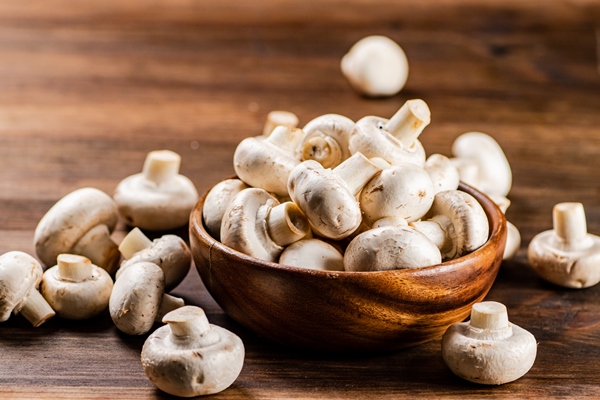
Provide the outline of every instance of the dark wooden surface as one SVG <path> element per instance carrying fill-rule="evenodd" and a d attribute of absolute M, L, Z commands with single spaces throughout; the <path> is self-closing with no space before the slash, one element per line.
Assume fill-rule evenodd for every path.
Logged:
<path fill-rule="evenodd" d="M 444 396 L 458 398 L 561 398 L 600 397 L 600 286 L 584 290 L 566 290 L 542 282 L 526 264 L 526 246 L 535 233 L 551 228 L 551 206 L 560 201 L 583 201 L 591 233 L 600 233 L 600 77 L 599 72 L 600 6 L 597 1 L 496 0 L 370 1 L 275 1 L 249 2 L 225 0 L 119 1 L 0 1 L 0 251 L 21 250 L 33 254 L 32 233 L 39 219 L 57 199 L 80 187 L 91 186 L 111 193 L 122 178 L 139 171 L 147 151 L 168 148 L 183 155 L 182 170 L 202 192 L 233 173 L 231 158 L 236 145 L 243 137 L 260 134 L 266 114 L 273 109 L 293 110 L 303 123 L 321 114 L 335 112 L 356 119 L 368 114 L 389 116 L 408 98 L 422 98 L 431 106 L 432 122 L 421 137 L 427 152 L 449 153 L 453 139 L 467 130 L 489 132 L 503 147 L 515 173 L 508 219 L 520 228 L 524 241 L 515 261 L 505 262 L 487 299 L 505 302 L 512 321 L 534 333 L 539 343 L 537 360 L 529 373 L 517 382 L 498 387 L 477 386 L 456 378 L 443 363 L 438 340 L 410 349 L 391 353 L 336 356 L 284 348 L 257 337 L 230 320 L 210 298 L 194 269 L 174 293 L 207 310 L 210 320 L 238 333 L 245 342 L 248 358 L 235 385 L 214 398 L 404 398 Z M 88 322 L 66 322 L 55 318 L 36 330 L 19 316 L 0 325 L 0 398 L 167 398 L 146 379 L 138 358 L 144 338 L 119 334 L 107 314 Z M 355 41 L 369 34 L 386 34 L 400 43 L 407 53 L 411 69 L 406 89 L 391 99 L 368 100 L 353 93 L 339 72 L 339 59 Z M 122 225 L 115 239 L 124 237 Z"/>

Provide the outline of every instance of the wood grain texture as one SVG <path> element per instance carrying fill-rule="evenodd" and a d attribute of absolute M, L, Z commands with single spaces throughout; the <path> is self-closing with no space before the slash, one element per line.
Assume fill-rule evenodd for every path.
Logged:
<path fill-rule="evenodd" d="M 516 382 L 498 387 L 477 386 L 456 378 L 444 365 L 437 340 L 398 352 L 341 356 L 283 348 L 250 333 L 225 315 L 208 294 L 194 269 L 173 293 L 205 308 L 211 321 L 239 333 L 247 348 L 246 364 L 234 386 L 214 398 L 324 398 L 547 398 L 600 397 L 600 285 L 586 290 L 566 290 L 544 282 L 527 266 L 526 247 L 535 233 L 551 228 L 551 206 L 560 201 L 581 201 L 585 205 L 590 233 L 600 233 L 600 127 L 600 81 L 598 58 L 599 2 L 591 0 L 533 0 L 331 1 L 270 0 L 258 2 L 173 0 L 80 2 L 72 0 L 0 1 L 0 214 L 0 251 L 21 250 L 33 254 L 33 231 L 40 218 L 61 196 L 86 185 L 112 193 L 121 179 L 140 170 L 147 151 L 168 148 L 182 155 L 182 173 L 191 178 L 201 193 L 234 172 L 231 161 L 236 144 L 245 137 L 260 134 L 267 112 L 279 108 L 297 113 L 302 124 L 323 113 L 339 113 L 355 120 L 365 115 L 391 116 L 407 98 L 423 98 L 430 106 L 433 121 L 421 137 L 427 152 L 449 154 L 452 140 L 467 130 L 491 133 L 503 147 L 513 169 L 514 181 L 507 218 L 520 229 L 524 240 L 515 260 L 503 264 L 487 299 L 505 303 L 512 321 L 532 332 L 539 342 L 537 359 L 529 374 Z M 144 338 L 119 334 L 106 314 L 94 320 L 76 323 L 54 319 L 35 330 L 18 316 L 0 325 L 0 398 L 167 398 L 145 378 L 138 358 Z M 355 41 L 369 34 L 384 34 L 401 43 L 411 64 L 407 86 L 398 96 L 370 101 L 353 93 L 339 72 L 339 60 Z M 121 224 L 114 238 L 122 239 L 126 228 Z M 186 229 L 177 232 L 187 239 Z"/>

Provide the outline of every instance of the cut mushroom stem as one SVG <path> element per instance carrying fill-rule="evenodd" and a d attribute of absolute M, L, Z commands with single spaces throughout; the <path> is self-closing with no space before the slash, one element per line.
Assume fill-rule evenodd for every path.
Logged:
<path fill-rule="evenodd" d="M 512 330 L 509 321 L 506 307 L 502 304 L 497 302 L 488 301 L 474 304 L 472 308 L 468 336 L 483 339 L 492 339 L 492 335 L 495 340 L 503 339 L 512 336 Z"/>
<path fill-rule="evenodd" d="M 93 264 L 100 266 L 106 270 L 111 275 L 115 272 L 118 266 L 118 262 L 119 254 L 118 247 L 111 237 L 109 228 L 106 225 L 102 224 L 94 227 L 84 234 L 81 238 L 73 247 L 70 253 L 78 254 L 89 258 Z"/>
<path fill-rule="evenodd" d="M 583 205 L 580 203 L 570 202 L 566 202 L 555 205 L 553 209 L 553 227 L 558 239 L 562 240 L 564 244 L 570 248 L 579 248 L 588 247 L 592 244 L 587 235 L 587 227 L 586 218 Z"/>
<path fill-rule="evenodd" d="M 292 202 L 286 202 L 272 208 L 267 217 L 267 227 L 269 235 L 278 246 L 286 246 L 301 239 L 307 235 L 310 229 L 306 216 L 296 204 Z"/>
<path fill-rule="evenodd" d="M 356 196 L 375 174 L 379 172 L 381 169 L 360 153 L 356 153 L 332 170 L 332 171 L 345 182 L 348 189 L 353 196 Z"/>
<path fill-rule="evenodd" d="M 146 179 L 157 184 L 157 185 L 170 180 L 177 176 L 179 172 L 181 161 L 181 157 L 177 153 L 167 150 L 159 150 L 157 151 L 151 151 L 147 156 L 143 168 L 143 174 Z"/>
<path fill-rule="evenodd" d="M 282 126 L 290 128 L 296 128 L 299 122 L 298 117 L 294 113 L 286 111 L 281 111 L 277 110 L 275 111 L 271 111 L 267 116 L 266 122 L 263 131 L 263 136 L 268 136 L 278 126 Z"/>
<path fill-rule="evenodd" d="M 300 142 L 302 138 L 303 134 L 302 130 L 298 128 L 291 128 L 284 126 L 277 126 L 271 133 L 268 137 L 267 140 L 272 143 L 283 149 L 290 151 L 294 151 Z"/>
<path fill-rule="evenodd" d="M 305 160 L 311 159 L 317 161 L 325 168 L 330 168 L 339 165 L 342 159 L 342 151 L 337 141 L 329 136 L 313 136 L 304 143 L 302 150 L 302 159 Z"/>
<path fill-rule="evenodd" d="M 140 229 L 136 227 L 129 232 L 125 237 L 119 246 L 118 249 L 125 259 L 129 259 L 136 253 L 152 246 L 152 242 Z"/>
<path fill-rule="evenodd" d="M 406 147 L 411 147 L 423 130 L 431 122 L 431 114 L 428 106 L 422 99 L 413 99 L 406 102 L 388 121 L 383 128 L 386 130 L 402 143 Z"/>
<path fill-rule="evenodd" d="M 183 307 L 185 304 L 183 299 L 164 293 L 162 299 L 159 309 L 154 321 L 161 322 L 164 316 L 170 312 L 179 308 Z"/>
<path fill-rule="evenodd" d="M 22 308 L 17 313 L 22 315 L 36 328 L 55 315 L 54 311 L 38 290 L 32 289 L 28 296 L 22 304 Z"/>
<path fill-rule="evenodd" d="M 171 330 L 171 334 L 179 338 L 183 338 L 203 335 L 210 330 L 210 325 L 206 316 L 203 310 L 199 308 L 185 307 L 176 313 L 172 313 L 164 318 L 163 318 L 162 322 L 167 323 Z"/>
<path fill-rule="evenodd" d="M 57 259 L 58 271 L 59 277 L 63 280 L 73 282 L 81 282 L 88 279 L 92 279 L 93 275 L 92 263 L 89 258 L 70 254 L 60 254 Z"/>

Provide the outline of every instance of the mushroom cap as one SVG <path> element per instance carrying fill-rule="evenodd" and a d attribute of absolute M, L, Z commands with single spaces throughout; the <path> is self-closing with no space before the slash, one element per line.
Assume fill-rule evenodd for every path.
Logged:
<path fill-rule="evenodd" d="M 216 184 L 209 192 L 206 196 L 202 213 L 203 221 L 208 233 L 217 240 L 220 240 L 220 232 L 222 219 L 227 207 L 235 195 L 244 189 L 249 187 L 239 179 L 227 179 Z"/>
<path fill-rule="evenodd" d="M 408 163 L 402 163 L 385 169 L 368 182 L 360 194 L 360 206 L 364 214 L 364 218 L 368 225 L 372 225 L 376 221 L 385 217 L 403 217 L 408 223 L 417 220 L 424 216 L 430 208 L 434 200 L 435 193 L 432 180 L 427 172 L 422 168 L 416 165 Z"/>
<path fill-rule="evenodd" d="M 455 190 L 458 188 L 460 179 L 459 173 L 457 168 L 449 158 L 441 154 L 431 154 L 424 163 L 424 168 L 430 176 L 434 186 L 435 193 L 446 190 Z"/>
<path fill-rule="evenodd" d="M 108 307 L 109 300 L 113 287 L 113 282 L 110 276 L 104 269 L 92 264 L 92 274 L 91 278 L 78 282 L 66 280 L 60 277 L 58 264 L 46 270 L 42 278 L 40 290 L 46 300 L 54 310 L 58 316 L 66 319 L 81 320 L 91 318 L 99 314 Z"/>
<path fill-rule="evenodd" d="M 441 255 L 438 247 L 424 235 L 413 228 L 408 226 L 385 226 L 367 231 L 354 238 L 348 246 L 344 255 L 344 264 L 346 271 L 384 271 L 397 269 L 418 268 L 434 265 L 441 263 Z"/>
<path fill-rule="evenodd" d="M 518 229 L 515 225 L 508 221 L 507 222 L 507 239 L 503 256 L 503 260 L 509 260 L 513 258 L 516 254 L 520 248 L 521 242 L 521 237 L 520 233 Z"/>
<path fill-rule="evenodd" d="M 452 324 L 443 336 L 442 343 L 442 352 L 444 360 L 453 373 L 462 378 L 475 383 L 494 385 L 498 385 L 514 381 L 528 372 L 534 363 L 537 351 L 537 342 L 532 334 L 516 325 L 510 324 L 512 335 L 502 340 L 487 339 L 483 340 L 473 337 L 469 337 L 469 322 Z"/>
<path fill-rule="evenodd" d="M 37 225 L 34 235 L 34 245 L 39 259 L 47 266 L 54 265 L 59 254 L 66 253 L 71 253 L 73 248 L 82 237 L 92 229 L 99 225 L 106 225 L 110 233 L 113 231 L 118 220 L 117 205 L 109 195 L 97 189 L 91 188 L 82 188 L 68 194 L 51 207 Z"/>
<path fill-rule="evenodd" d="M 273 242 L 269 235 L 267 225 L 267 217 L 271 209 L 280 204 L 277 200 L 263 189 L 255 188 L 249 188 L 241 191 L 233 198 L 224 215 L 221 228 L 221 242 L 231 248 L 251 256 L 268 261 L 276 261 L 284 248 Z"/>
<path fill-rule="evenodd" d="M 426 157 L 424 148 L 418 139 L 409 147 L 405 147 L 398 139 L 384 129 L 385 126 L 389 119 L 373 116 L 366 116 L 357 121 L 353 132 L 349 140 L 349 148 L 351 153 L 361 152 L 365 157 L 370 158 L 380 157 L 392 165 L 407 162 L 423 167 Z"/>
<path fill-rule="evenodd" d="M 332 169 L 324 169 L 317 161 L 307 160 L 300 164 L 291 172 L 288 183 L 288 190 L 291 198 L 305 214 L 309 221 L 314 232 L 325 237 L 337 240 L 348 236 L 358 228 L 362 220 L 360 207 L 356 199 L 348 189 L 346 184 Z"/>
<path fill-rule="evenodd" d="M 353 88 L 360 93 L 370 96 L 392 96 L 399 92 L 405 85 L 408 75 L 408 60 L 402 48 L 390 38 L 383 36 L 368 36 L 358 41 L 342 59 L 341 64 L 342 73 L 346 77 Z"/>
<path fill-rule="evenodd" d="M 308 140 L 315 136 L 321 135 L 333 138 L 339 145 L 342 155 L 340 162 L 348 158 L 349 158 L 351 154 L 349 148 L 349 139 L 355 126 L 354 121 L 344 116 L 337 114 L 326 114 L 317 117 L 307 123 L 302 130 L 304 131 L 305 135 L 302 140 L 301 146 Z"/>
<path fill-rule="evenodd" d="M 287 265 L 318 270 L 344 271 L 343 256 L 338 249 L 328 243 L 318 239 L 311 238 L 309 239 L 303 239 L 291 244 L 284 249 L 279 258 L 279 263 Z"/>
<path fill-rule="evenodd" d="M 130 258 L 123 261 L 117 273 L 116 278 L 119 279 L 121 274 L 129 267 L 140 262 L 149 262 L 155 264 L 161 268 L 164 274 L 165 287 L 165 291 L 169 291 L 178 285 L 186 277 L 191 265 L 191 252 L 185 241 L 178 236 L 174 235 L 165 235 L 154 240 L 151 246 L 136 253 Z"/>
<path fill-rule="evenodd" d="M 14 309 L 17 313 L 22 306 L 23 301 L 27 298 L 31 290 L 35 290 L 38 286 L 42 278 L 43 270 L 41 266 L 36 259 L 25 253 L 18 251 L 11 251 L 0 256 L 0 322 L 7 321 Z"/>
<path fill-rule="evenodd" d="M 130 266 L 121 273 L 118 280 L 114 284 L 109 303 L 109 309 L 111 317 L 118 329 L 125 333 L 132 335 L 140 335 L 150 331 L 158 314 L 164 292 L 164 275 L 160 267 L 150 262 L 141 262 Z"/>
<path fill-rule="evenodd" d="M 586 239 L 589 243 L 586 247 L 573 250 L 564 247 L 553 229 L 537 234 L 531 241 L 528 248 L 528 260 L 530 265 L 539 276 L 552 283 L 561 286 L 571 288 L 585 288 L 590 287 L 600 282 L 600 237 L 588 233 Z"/>
<path fill-rule="evenodd" d="M 191 211 L 197 202 L 199 197 L 196 189 L 191 180 L 180 174 L 174 176 L 170 179 L 157 184 L 147 179 L 143 173 L 139 173 L 130 176 L 121 181 L 115 190 L 114 199 L 118 207 L 119 212 L 128 225 L 152 231 L 158 231 L 174 229 L 187 224 Z"/>
<path fill-rule="evenodd" d="M 239 375 L 243 366 L 245 352 L 242 340 L 230 331 L 215 325 L 211 324 L 209 333 L 217 337 L 216 341 L 206 346 L 194 346 L 185 341 L 174 339 L 169 326 L 162 326 L 152 333 L 145 342 L 141 354 L 141 361 L 147 376 L 157 387 L 167 393 L 178 396 L 189 397 L 212 394 L 223 391 L 233 383 Z"/>

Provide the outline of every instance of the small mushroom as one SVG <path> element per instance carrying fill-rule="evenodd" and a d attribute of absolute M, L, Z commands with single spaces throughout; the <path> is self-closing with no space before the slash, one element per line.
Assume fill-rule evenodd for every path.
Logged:
<path fill-rule="evenodd" d="M 430 177 L 433 183 L 434 194 L 446 190 L 455 190 L 458 188 L 460 179 L 459 171 L 449 158 L 440 154 L 432 154 L 427 159 L 423 167 Z"/>
<path fill-rule="evenodd" d="M 113 285 L 111 277 L 104 269 L 92 264 L 88 258 L 82 256 L 69 254 L 60 254 L 57 259 L 57 264 L 45 271 L 41 283 L 40 291 L 59 317 L 75 320 L 81 320 L 91 318 L 99 314 L 107 308 Z"/>
<path fill-rule="evenodd" d="M 478 181 L 473 186 L 489 195 L 505 196 L 509 193 L 512 183 L 512 174 L 510 166 L 506 157 L 499 144 L 490 136 L 484 133 L 478 132 L 469 132 L 463 134 L 456 138 L 452 146 L 452 152 L 454 156 L 460 159 L 466 159 L 470 160 L 476 164 L 478 169 Z"/>
<path fill-rule="evenodd" d="M 357 92 L 369 96 L 392 96 L 398 93 L 405 85 L 408 75 L 408 60 L 402 48 L 390 38 L 383 36 L 368 36 L 358 41 L 342 59 L 341 64 L 342 73 Z"/>
<path fill-rule="evenodd" d="M 291 244 L 284 249 L 279 258 L 279 263 L 287 265 L 300 267 L 317 270 L 344 271 L 343 256 L 339 250 L 330 244 L 318 239 L 311 238 L 301 240 Z"/>
<path fill-rule="evenodd" d="M 276 199 L 263 189 L 255 188 L 248 188 L 237 194 L 229 205 L 223 217 L 221 231 L 221 242 L 229 247 L 251 256 L 264 260 L 276 262 L 284 247 L 305 237 L 310 229 L 308 221 L 298 206 L 292 202 L 279 203 Z"/>
<path fill-rule="evenodd" d="M 489 232 L 489 224 L 485 213 L 481 205 L 475 198 L 467 193 L 457 190 L 448 190 L 436 194 L 431 208 L 424 217 L 424 220 L 412 222 L 409 224 L 427 237 L 438 246 L 444 259 L 455 259 L 480 247 L 488 240 Z"/>
<path fill-rule="evenodd" d="M 161 150 L 148 153 L 141 173 L 131 175 L 120 182 L 115 190 L 114 199 L 118 206 L 119 212 L 128 225 L 154 231 L 170 230 L 184 226 L 188 223 L 189 216 L 199 197 L 195 187 L 191 180 L 179 173 L 181 158 L 178 154 L 168 150 Z"/>
<path fill-rule="evenodd" d="M 366 231 L 353 239 L 348 246 L 344 255 L 344 265 L 346 271 L 383 271 L 399 269 L 420 268 L 438 264 L 441 262 L 441 255 L 437 246 L 421 233 L 409 226 L 385 226 Z"/>
<path fill-rule="evenodd" d="M 300 145 L 301 160 L 303 161 L 311 159 L 317 161 L 325 168 L 333 168 L 351 156 L 349 148 L 349 138 L 356 124 L 350 119 L 344 116 L 336 114 L 326 114 L 313 119 L 304 126 L 303 130 L 305 134 Z"/>
<path fill-rule="evenodd" d="M 319 235 L 336 240 L 347 237 L 358 228 L 362 220 L 360 207 L 355 197 L 360 192 L 364 186 L 380 169 L 361 154 L 357 153 L 333 169 L 324 169 L 318 162 L 311 160 L 305 161 L 297 166 L 290 174 L 288 185 L 288 190 L 291 198 L 307 216 L 313 230 Z"/>
<path fill-rule="evenodd" d="M 165 314 L 184 305 L 183 300 L 164 293 L 164 275 L 160 267 L 150 262 L 140 262 L 130 266 L 122 272 L 114 284 L 109 301 L 109 309 L 110 315 L 117 328 L 128 335 L 140 335 L 149 331 L 156 320 L 160 321 Z"/>
<path fill-rule="evenodd" d="M 165 235 L 160 238 L 150 241 L 139 228 L 133 228 L 125 237 L 119 246 L 119 250 L 125 259 L 117 272 L 116 277 L 118 279 L 121 273 L 132 265 L 144 261 L 153 263 L 157 265 L 163 270 L 165 282 L 165 291 L 170 291 L 183 281 L 190 268 L 191 262 L 191 253 L 186 243 L 179 237 L 175 235 Z"/>
<path fill-rule="evenodd" d="M 36 259 L 23 252 L 15 251 L 11 251 L 0 256 L 0 323 L 8 320 L 11 314 L 21 314 L 36 327 L 37 327 L 56 314 L 37 289 L 42 278 L 43 270 L 41 266 Z"/>
<path fill-rule="evenodd" d="M 216 184 L 209 192 L 206 196 L 204 203 L 202 215 L 203 221 L 207 231 L 215 240 L 220 240 L 220 232 L 222 219 L 227 207 L 236 194 L 249 187 L 245 183 L 238 179 L 227 179 Z"/>
<path fill-rule="evenodd" d="M 349 148 L 352 154 L 360 152 L 368 158 L 380 157 L 392 165 L 403 162 L 409 162 L 423 167 L 425 160 L 425 152 L 418 137 L 426 126 L 430 123 L 431 115 L 427 104 L 421 99 L 408 100 L 389 120 L 380 117 L 372 116 L 364 117 L 357 122 L 349 141 Z"/>
<path fill-rule="evenodd" d="M 480 384 L 497 385 L 511 382 L 521 377 L 530 370 L 535 360 L 537 349 L 537 344 L 533 335 L 524 329 L 509 322 L 506 307 L 501 303 L 490 301 L 473 304 L 470 321 L 451 325 L 443 336 L 442 343 L 442 352 L 444 360 L 453 373 L 466 380 Z"/>
<path fill-rule="evenodd" d="M 90 259 L 92 263 L 104 269 L 110 274 L 114 273 L 120 256 L 117 245 L 110 236 L 115 227 L 118 220 L 117 206 L 111 197 L 98 189 L 90 188 L 83 188 L 74 191 L 59 200 L 44 216 L 37 225 L 34 236 L 34 245 L 39 259 L 47 266 L 54 265 L 59 254 L 75 254 L 84 256 Z"/>
<path fill-rule="evenodd" d="M 234 154 L 234 168 L 238 177 L 250 186 L 263 189 L 279 196 L 287 196 L 287 180 L 292 169 L 301 162 L 294 152 L 302 138 L 303 134 L 302 129 L 292 129 L 278 125 L 268 137 L 250 137 L 243 140 L 238 144 Z"/>
<path fill-rule="evenodd" d="M 272 111 L 267 115 L 267 119 L 263 129 L 263 136 L 269 136 L 272 132 L 277 126 L 283 126 L 289 128 L 296 128 L 299 122 L 298 117 L 294 113 L 286 111 L 282 111 L 276 110 L 277 111 Z"/>
<path fill-rule="evenodd" d="M 167 325 L 159 328 L 148 337 L 144 344 L 141 354 L 141 362 L 147 377 L 161 390 L 172 395 L 186 397 L 215 394 L 228 388 L 238 377 L 243 366 L 245 354 L 243 343 L 238 336 L 227 330 L 209 323 L 203 310 L 198 307 L 186 306 L 171 312 L 164 316 L 163 321 Z"/>
<path fill-rule="evenodd" d="M 584 208 L 581 203 L 567 202 L 556 204 L 553 209 L 553 229 L 537 234 L 531 241 L 528 248 L 528 257 L 530 265 L 541 277 L 554 284 L 570 288 L 586 288 L 597 284 L 600 280 L 600 237 L 588 233 Z"/>
<path fill-rule="evenodd" d="M 409 222 L 416 221 L 425 215 L 433 203 L 435 192 L 432 180 L 429 175 L 423 168 L 411 163 L 400 163 L 386 168 L 371 179 L 365 186 L 360 195 L 360 206 L 363 212 L 363 218 L 368 225 L 372 225 L 375 221 L 385 217 L 400 217 Z"/>

